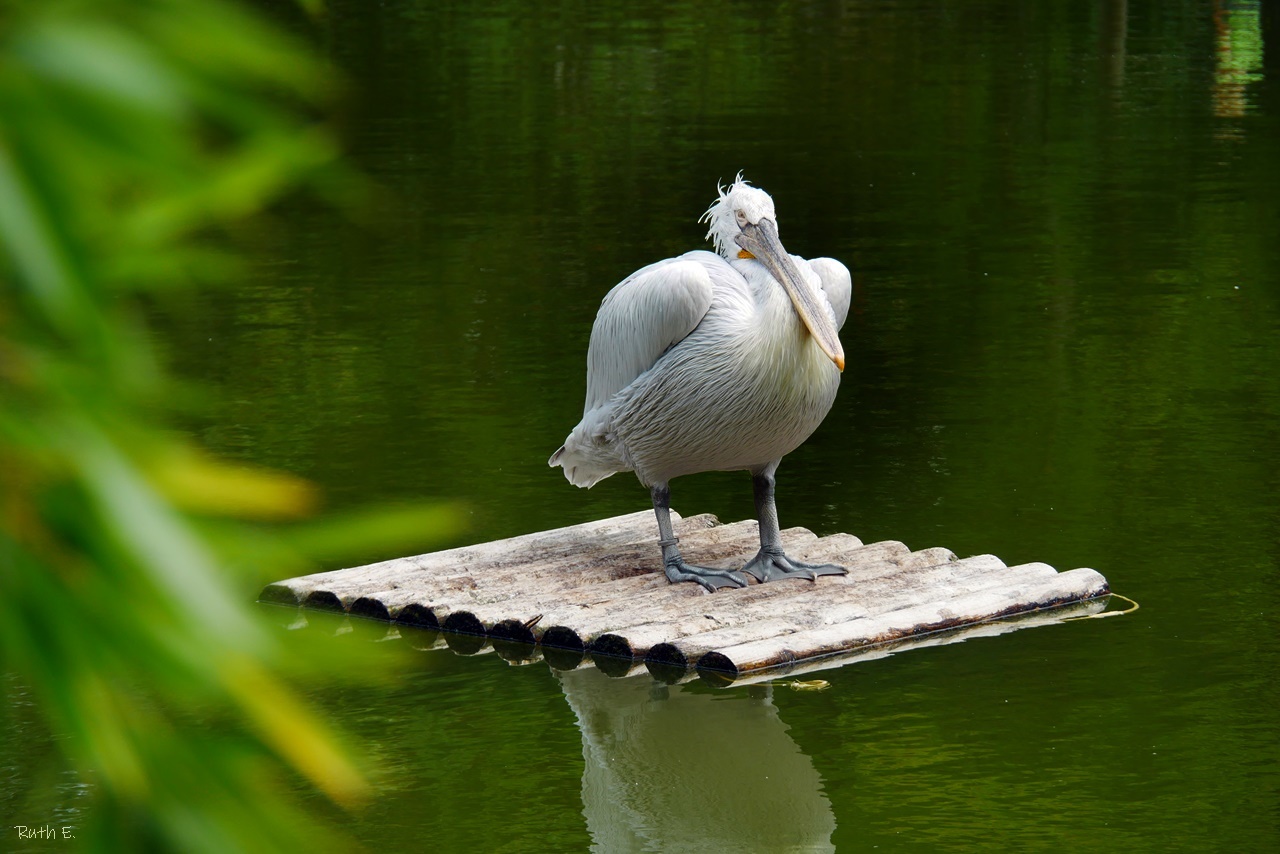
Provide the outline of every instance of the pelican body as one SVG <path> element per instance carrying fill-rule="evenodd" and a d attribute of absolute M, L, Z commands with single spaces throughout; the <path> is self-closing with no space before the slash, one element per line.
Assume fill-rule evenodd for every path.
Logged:
<path fill-rule="evenodd" d="M 774 474 L 783 456 L 802 444 L 823 421 L 837 393 L 845 356 L 838 335 L 850 307 L 851 277 L 845 265 L 828 257 L 808 260 L 787 254 L 778 237 L 773 200 L 739 175 L 703 216 L 717 252 L 697 250 L 644 267 L 622 281 L 605 296 L 593 327 L 588 351 L 587 392 L 582 419 L 550 459 L 575 486 L 589 487 L 614 473 L 631 470 L 650 491 L 659 527 L 666 576 L 673 582 L 694 581 L 709 589 L 746 586 L 748 574 L 760 581 L 844 573 L 842 566 L 806 564 L 786 557 L 781 547 L 774 495 Z M 696 567 L 683 561 L 670 522 L 669 481 L 677 476 L 716 470 L 745 470 L 752 473 L 762 550 L 740 571 Z"/>

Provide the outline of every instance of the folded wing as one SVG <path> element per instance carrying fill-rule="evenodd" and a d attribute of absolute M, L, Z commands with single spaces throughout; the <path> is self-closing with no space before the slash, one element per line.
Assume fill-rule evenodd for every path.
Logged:
<path fill-rule="evenodd" d="M 593 327 L 588 352 L 587 391 L 583 414 L 604 403 L 653 366 L 664 353 L 691 333 L 706 314 L 713 299 L 713 286 L 709 264 L 729 266 L 716 256 L 706 252 L 694 252 L 645 267 L 618 284 L 604 298 Z"/>

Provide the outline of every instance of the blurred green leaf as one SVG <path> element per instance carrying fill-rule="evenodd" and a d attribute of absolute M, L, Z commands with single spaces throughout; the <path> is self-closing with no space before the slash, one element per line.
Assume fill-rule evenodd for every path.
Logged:
<path fill-rule="evenodd" d="M 162 414 L 180 393 L 153 350 L 138 294 L 226 277 L 238 268 L 231 227 L 305 185 L 332 199 L 352 193 L 329 130 L 315 121 L 334 82 L 317 60 L 250 10 L 223 0 L 71 0 L 23 6 L 0 24 L 0 351 L 0 668 L 28 686 L 59 746 L 94 793 L 78 842 L 87 850 L 265 851 L 341 847 L 342 838 L 293 803 L 296 775 L 348 808 L 368 797 L 368 786 L 335 735 L 293 690 L 285 674 L 337 672 L 344 655 L 309 662 L 306 650 L 267 632 L 251 602 L 263 575 L 313 569 L 313 555 L 358 560 L 387 547 L 435 545 L 462 527 L 463 513 L 447 504 L 357 512 L 336 520 L 281 526 L 311 514 L 319 502 L 314 488 L 294 476 L 216 460 L 164 429 Z"/>
<path fill-rule="evenodd" d="M 247 519 L 286 519 L 307 516 L 314 512 L 318 498 L 314 489 L 308 482 L 289 474 L 227 463 L 185 445 L 175 445 L 152 457 L 149 477 L 167 501 L 188 511 Z"/>
<path fill-rule="evenodd" d="M 108 25 L 96 22 L 63 19 L 42 21 L 27 29 L 23 38 L 14 45 L 12 56 L 47 76 L 50 81 L 81 89 L 93 96 L 120 101 L 119 106 L 154 112 L 176 118 L 184 112 L 186 107 L 172 76 L 144 44 Z"/>
<path fill-rule="evenodd" d="M 38 190 L 29 179 L 30 170 L 15 157 L 15 153 L 0 136 L 0 237 L 14 265 L 47 316 L 53 318 L 64 332 L 75 333 L 69 326 L 71 319 L 85 314 L 91 309 L 84 295 L 85 284 L 76 260 L 58 233 L 58 224 L 50 214 Z"/>
<path fill-rule="evenodd" d="M 341 514 L 331 514 L 319 522 L 297 525 L 280 533 L 281 539 L 302 554 L 325 562 L 359 561 L 374 553 L 395 555 L 420 552 L 449 538 L 467 526 L 467 513 L 461 504 L 440 502 L 420 505 L 392 505 L 360 509 Z"/>

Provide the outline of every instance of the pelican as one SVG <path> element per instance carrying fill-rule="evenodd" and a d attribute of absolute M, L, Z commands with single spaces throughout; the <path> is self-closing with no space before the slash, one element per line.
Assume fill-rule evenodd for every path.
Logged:
<path fill-rule="evenodd" d="M 836 397 L 845 356 L 838 336 L 850 304 L 851 278 L 846 266 L 828 257 L 809 260 L 787 254 L 779 239 L 773 199 L 738 175 L 703 215 L 716 252 L 697 250 L 644 267 L 623 280 L 605 296 L 595 320 L 588 348 L 586 397 L 582 419 L 550 459 L 574 485 L 588 488 L 617 472 L 632 471 L 649 490 L 658 524 L 665 574 L 670 582 L 697 582 L 709 591 L 748 585 L 748 575 L 762 582 L 848 573 L 834 564 L 809 564 L 788 557 L 782 548 L 775 499 L 775 473 L 783 456 L 802 444 L 822 422 Z M 700 471 L 750 471 L 761 542 L 759 553 L 739 571 L 689 565 L 681 556 L 670 518 L 670 480 Z"/>

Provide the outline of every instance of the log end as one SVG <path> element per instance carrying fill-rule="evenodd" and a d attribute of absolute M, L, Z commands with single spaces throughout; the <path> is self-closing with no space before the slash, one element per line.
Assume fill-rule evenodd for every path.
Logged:
<path fill-rule="evenodd" d="M 483 637 L 487 634 L 484 624 L 473 614 L 462 610 L 451 612 L 444 622 L 442 628 L 449 633 Z"/>
<path fill-rule="evenodd" d="M 395 623 L 401 626 L 405 626 L 424 630 L 437 631 L 442 627 L 436 615 L 432 608 L 416 603 L 410 603 L 401 609 L 395 617 Z"/>
<path fill-rule="evenodd" d="M 581 655 L 586 653 L 586 645 L 576 631 L 566 626 L 552 626 L 544 633 L 541 640 L 543 646 Z"/>
<path fill-rule="evenodd" d="M 350 615 L 367 619 L 388 622 L 392 619 L 385 604 L 374 598 L 363 596 L 356 599 L 352 604 L 349 610 Z"/>
<path fill-rule="evenodd" d="M 267 585 L 260 594 L 258 601 L 263 603 L 292 606 L 302 605 L 303 598 L 294 589 L 283 583 L 273 583 Z"/>
<path fill-rule="evenodd" d="M 313 590 L 304 598 L 302 605 L 306 608 L 334 613 L 345 613 L 346 609 L 338 596 L 330 591 L 324 590 Z"/>
<path fill-rule="evenodd" d="M 499 621 L 488 633 L 495 642 L 501 641 L 507 643 L 535 645 L 537 640 L 532 630 L 527 623 L 514 619 Z"/>
<path fill-rule="evenodd" d="M 654 645 L 645 656 L 645 662 L 652 672 L 654 667 L 678 669 L 683 672 L 688 670 L 692 664 L 684 653 L 673 643 L 665 642 Z"/>
<path fill-rule="evenodd" d="M 674 684 L 682 680 L 687 674 L 692 664 L 687 656 L 677 647 L 673 644 L 664 642 L 651 648 L 645 657 L 644 662 L 651 676 L 660 683 Z"/>
<path fill-rule="evenodd" d="M 636 666 L 637 652 L 628 639 L 618 634 L 607 633 L 594 638 L 588 646 L 588 651 L 597 669 L 609 676 L 619 677 L 629 675 Z"/>
<path fill-rule="evenodd" d="M 732 681 L 741 675 L 739 669 L 729 657 L 717 651 L 711 651 L 700 657 L 696 664 L 699 675 L 712 681 L 719 682 L 725 679 Z"/>
<path fill-rule="evenodd" d="M 629 663 L 635 659 L 635 651 L 628 639 L 616 633 L 605 633 L 592 640 L 588 646 L 588 651 L 593 657 L 602 656 L 619 659 L 626 659 Z"/>

